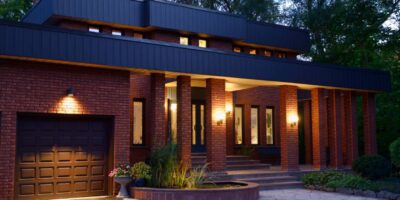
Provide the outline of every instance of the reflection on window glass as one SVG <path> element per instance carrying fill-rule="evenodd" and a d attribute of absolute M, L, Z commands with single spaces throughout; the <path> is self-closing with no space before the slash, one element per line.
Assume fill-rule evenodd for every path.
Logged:
<path fill-rule="evenodd" d="M 252 109 L 251 107 L 251 144 L 258 144 L 258 108 L 253 107 Z"/>
<path fill-rule="evenodd" d="M 134 101 L 133 116 L 133 144 L 143 144 L 143 102 L 141 101 Z"/>
<path fill-rule="evenodd" d="M 267 108 L 266 111 L 266 144 L 271 144 L 275 143 L 272 141 L 274 140 L 273 135 L 273 109 L 271 108 Z"/>
<path fill-rule="evenodd" d="M 176 144 L 177 142 L 177 103 L 170 103 L 170 114 L 171 120 L 170 118 L 171 128 L 171 136 L 172 142 Z"/>
<path fill-rule="evenodd" d="M 243 111 L 242 107 L 236 106 L 234 111 L 235 121 L 235 144 L 243 144 Z"/>
<path fill-rule="evenodd" d="M 187 37 L 180 37 L 180 44 L 183 45 L 189 45 L 189 38 Z"/>

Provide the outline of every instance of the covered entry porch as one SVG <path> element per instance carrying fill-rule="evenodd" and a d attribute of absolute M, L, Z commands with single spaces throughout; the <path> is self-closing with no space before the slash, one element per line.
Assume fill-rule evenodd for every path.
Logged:
<path fill-rule="evenodd" d="M 365 154 L 376 154 L 375 107 L 375 92 L 348 89 L 297 84 L 290 84 L 265 81 L 258 81 L 224 77 L 213 77 L 197 75 L 162 73 L 151 73 L 149 74 L 131 74 L 131 83 L 133 88 L 145 76 L 149 83 L 149 134 L 151 142 L 150 149 L 154 149 L 165 144 L 170 140 L 178 144 L 179 159 L 189 167 L 192 163 L 192 154 L 204 152 L 211 171 L 223 171 L 227 169 L 227 156 L 236 154 L 244 147 L 258 150 L 256 158 L 268 162 L 269 155 L 258 152 L 275 150 L 278 161 L 273 163 L 279 165 L 282 171 L 299 171 L 301 162 L 317 170 L 329 168 L 341 169 L 350 165 L 358 155 L 358 144 L 356 110 L 356 96 L 362 97 L 363 111 L 363 131 Z M 299 148 L 300 139 L 300 131 L 304 148 L 301 155 Z"/>

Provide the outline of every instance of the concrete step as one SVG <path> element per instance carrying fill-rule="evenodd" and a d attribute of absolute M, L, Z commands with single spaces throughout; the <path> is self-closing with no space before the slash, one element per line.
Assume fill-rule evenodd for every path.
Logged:
<path fill-rule="evenodd" d="M 299 188 L 303 188 L 304 186 L 302 182 L 298 181 L 283 181 L 285 182 L 280 182 L 264 183 L 260 184 L 260 190 L 277 189 L 282 189 Z"/>
<path fill-rule="evenodd" d="M 253 178 L 237 179 L 241 181 L 252 182 L 262 184 L 274 183 L 281 182 L 287 182 L 298 181 L 298 178 L 293 176 L 278 176 L 274 177 L 257 177 Z"/>
<path fill-rule="evenodd" d="M 261 162 L 258 160 L 227 160 L 226 163 L 228 165 L 232 165 L 249 164 L 258 164 Z M 207 162 L 204 160 L 192 160 L 192 164 L 195 165 L 203 165 Z"/>
<path fill-rule="evenodd" d="M 255 169 L 268 169 L 272 166 L 269 164 L 265 164 L 259 163 L 257 164 L 236 164 L 228 165 L 226 166 L 226 170 L 238 170 Z"/>

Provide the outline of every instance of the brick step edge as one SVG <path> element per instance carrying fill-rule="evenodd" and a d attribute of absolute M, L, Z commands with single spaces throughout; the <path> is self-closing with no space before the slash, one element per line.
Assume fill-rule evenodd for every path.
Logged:
<path fill-rule="evenodd" d="M 269 183 L 264 183 L 260 184 L 260 189 L 285 189 L 300 188 L 304 188 L 304 186 L 302 182 L 298 181 L 287 181 L 283 182 L 279 182 Z"/>
<path fill-rule="evenodd" d="M 312 186 L 303 186 L 306 188 L 311 190 L 315 190 L 329 192 L 334 192 L 349 195 L 359 196 L 363 197 L 378 198 L 383 199 L 396 200 L 400 199 L 400 194 L 390 192 L 386 191 L 379 191 L 377 192 L 369 190 L 354 189 L 348 188 L 331 188 Z"/>
<path fill-rule="evenodd" d="M 299 181 L 297 177 L 287 176 L 278 176 L 276 177 L 264 177 L 241 179 L 236 179 L 236 180 L 248 182 L 263 183 L 269 183 L 286 182 L 297 182 Z"/>

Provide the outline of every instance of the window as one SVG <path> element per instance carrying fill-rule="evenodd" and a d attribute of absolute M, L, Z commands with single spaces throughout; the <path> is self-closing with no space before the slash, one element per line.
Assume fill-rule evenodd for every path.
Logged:
<path fill-rule="evenodd" d="M 287 54 L 284 52 L 277 52 L 276 57 L 281 58 L 287 58 Z"/>
<path fill-rule="evenodd" d="M 251 110 L 251 144 L 257 144 L 259 143 L 258 138 L 259 133 L 258 116 L 258 107 L 252 107 Z"/>
<path fill-rule="evenodd" d="M 234 119 L 235 127 L 235 144 L 239 144 L 237 145 L 243 144 L 243 127 L 244 129 L 243 122 L 243 107 L 241 106 L 235 106 L 234 115 L 235 121 Z"/>
<path fill-rule="evenodd" d="M 177 142 L 177 103 L 170 100 L 168 100 L 169 106 L 169 108 L 170 132 L 171 135 L 170 136 L 172 140 L 172 141 L 175 145 Z"/>
<path fill-rule="evenodd" d="M 100 32 L 100 29 L 97 27 L 93 26 L 89 26 L 89 32 L 98 33 Z"/>
<path fill-rule="evenodd" d="M 207 40 L 203 39 L 199 39 L 198 44 L 199 47 L 203 48 L 207 48 Z"/>
<path fill-rule="evenodd" d="M 240 47 L 235 47 L 234 46 L 233 51 L 237 53 L 241 53 L 242 52 L 242 48 Z"/>
<path fill-rule="evenodd" d="M 187 37 L 180 37 L 180 44 L 183 45 L 189 45 L 189 38 Z"/>
<path fill-rule="evenodd" d="M 112 30 L 112 35 L 118 36 L 122 36 L 122 32 L 118 30 Z"/>
<path fill-rule="evenodd" d="M 136 33 L 136 31 L 133 35 L 134 38 L 138 38 L 143 39 L 144 37 L 142 33 Z"/>
<path fill-rule="evenodd" d="M 273 135 L 274 129 L 274 116 L 273 109 L 272 107 L 268 107 L 267 109 L 266 107 L 266 143 L 267 145 L 271 145 L 274 144 L 274 133 Z"/>
<path fill-rule="evenodd" d="M 268 50 L 263 50 L 263 55 L 267 57 L 271 57 L 272 56 L 272 52 Z"/>
<path fill-rule="evenodd" d="M 133 144 L 136 145 L 140 145 L 144 144 L 144 140 L 143 135 L 144 131 L 144 100 L 134 100 L 133 105 Z"/>
<path fill-rule="evenodd" d="M 255 49 L 250 49 L 249 54 L 254 55 L 258 54 L 257 53 L 257 50 Z"/>

